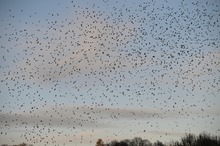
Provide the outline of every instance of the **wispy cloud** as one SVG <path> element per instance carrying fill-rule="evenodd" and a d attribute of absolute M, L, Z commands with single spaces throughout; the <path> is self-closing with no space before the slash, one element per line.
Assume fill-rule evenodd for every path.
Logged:
<path fill-rule="evenodd" d="M 58 127 L 70 127 L 75 128 L 80 127 L 97 128 L 112 127 L 117 127 L 117 124 L 115 125 L 111 123 L 112 121 L 116 122 L 121 120 L 125 121 L 158 119 L 186 116 L 186 115 L 179 113 L 178 110 L 174 111 L 166 111 L 151 109 L 133 109 L 125 108 L 127 109 L 113 108 L 104 107 L 84 106 L 76 106 L 58 106 L 46 107 L 39 109 L 35 111 L 26 111 L 26 113 L 10 113 L 12 114 L 2 112 L 0 115 L 1 119 L 1 123 L 6 123 L 6 126 L 17 125 L 23 126 L 27 125 L 31 125 L 48 126 L 48 125 Z M 212 115 L 219 115 L 219 109 L 207 109 L 205 112 L 200 109 L 190 109 L 183 112 L 197 115 L 201 115 L 205 114 Z"/>
<path fill-rule="evenodd" d="M 127 121 L 132 120 L 146 119 L 155 118 L 159 118 L 163 116 L 161 111 L 158 111 L 150 109 L 141 110 L 135 109 L 122 109 L 98 107 L 94 107 L 82 106 L 77 107 L 71 106 L 67 107 L 57 106 L 59 107 L 42 108 L 36 111 L 31 111 L 33 112 L 26 111 L 26 113 L 15 113 L 11 114 L 1 113 L 0 115 L 2 123 L 7 123 L 8 125 L 9 126 L 17 124 L 21 126 L 29 125 L 48 126 L 48 125 L 62 127 L 70 127 L 75 128 L 79 127 L 96 128 L 113 127 L 117 127 L 117 125 L 112 125 L 111 121 L 116 121 L 121 120 L 123 119 Z"/>

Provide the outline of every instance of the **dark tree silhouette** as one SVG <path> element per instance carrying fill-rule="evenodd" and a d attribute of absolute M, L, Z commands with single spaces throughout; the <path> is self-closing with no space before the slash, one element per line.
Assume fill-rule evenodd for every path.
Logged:
<path fill-rule="evenodd" d="M 129 145 L 125 142 L 121 141 L 122 142 L 115 142 L 110 146 L 127 146 Z"/>
<path fill-rule="evenodd" d="M 115 140 L 114 140 L 104 146 L 220 146 L 220 137 L 218 136 L 210 136 L 210 135 L 206 133 L 202 133 L 198 136 L 196 136 L 192 134 L 187 134 L 183 137 L 182 137 L 180 141 L 173 141 L 167 144 L 165 144 L 158 140 L 152 144 L 149 140 L 140 138 L 141 137 L 136 137 L 130 140 L 128 139 L 123 140 L 119 142 Z"/>
<path fill-rule="evenodd" d="M 143 139 L 139 137 L 136 137 L 131 140 L 127 139 L 126 139 L 119 142 L 114 140 L 115 141 L 112 141 L 108 144 L 105 146 L 152 146 L 152 144 L 149 140 L 145 139 L 143 141 Z"/>
<path fill-rule="evenodd" d="M 96 143 L 96 146 L 104 146 L 104 141 L 103 143 L 102 139 L 98 139 Z"/>
<path fill-rule="evenodd" d="M 154 146 L 165 146 L 161 141 L 157 140 L 153 145 Z"/>
<path fill-rule="evenodd" d="M 142 138 L 138 137 L 135 137 L 132 141 L 134 145 L 141 146 L 143 146 L 143 143 Z"/>
<path fill-rule="evenodd" d="M 182 141 L 182 145 L 185 146 L 194 146 L 196 143 L 196 136 L 192 134 L 188 134 L 184 137 L 183 137 L 181 141 Z"/>
<path fill-rule="evenodd" d="M 220 146 L 220 137 L 214 136 L 210 136 L 210 135 L 206 133 L 203 133 L 199 135 L 196 140 L 196 146 Z"/>

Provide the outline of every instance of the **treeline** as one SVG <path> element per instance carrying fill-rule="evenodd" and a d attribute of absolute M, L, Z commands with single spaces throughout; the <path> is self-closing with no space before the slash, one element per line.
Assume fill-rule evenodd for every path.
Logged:
<path fill-rule="evenodd" d="M 105 143 L 101 140 L 103 139 L 98 139 L 95 146 L 220 146 L 220 137 L 218 136 L 210 136 L 212 135 L 205 133 L 203 133 L 198 136 L 196 136 L 193 134 L 187 134 L 183 137 L 182 137 L 180 141 L 173 141 L 168 143 L 164 143 L 158 140 L 157 141 L 153 143 L 151 142 L 147 139 L 143 139 L 139 137 L 136 137 L 132 139 L 127 139 L 119 141 L 114 140 L 108 143 L 104 144 Z M 14 146 L 34 146 L 31 144 L 22 143 L 17 145 L 11 145 Z M 4 144 L 0 146 L 8 146 L 10 145 Z"/>
<path fill-rule="evenodd" d="M 153 143 L 146 139 L 143 139 L 139 137 L 136 137 L 132 139 L 127 139 L 120 141 L 118 141 L 114 140 L 106 144 L 100 139 L 97 141 L 96 146 L 220 146 L 220 137 L 218 136 L 210 136 L 212 135 L 205 133 L 203 133 L 198 136 L 196 136 L 193 134 L 187 134 L 183 137 L 182 137 L 180 141 L 173 141 L 168 143 L 164 143 L 158 140 L 157 141 Z"/>

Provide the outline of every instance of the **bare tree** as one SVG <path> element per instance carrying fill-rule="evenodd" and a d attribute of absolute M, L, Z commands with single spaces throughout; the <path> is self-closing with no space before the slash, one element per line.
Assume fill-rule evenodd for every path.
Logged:
<path fill-rule="evenodd" d="M 104 146 L 104 141 L 103 143 L 102 139 L 98 139 L 96 143 L 96 146 Z"/>
<path fill-rule="evenodd" d="M 161 141 L 157 140 L 154 144 L 154 146 L 165 146 Z"/>
<path fill-rule="evenodd" d="M 196 142 L 196 136 L 192 134 L 187 134 L 186 136 L 182 138 L 182 142 L 183 146 L 194 146 Z"/>
<path fill-rule="evenodd" d="M 134 137 L 132 141 L 135 146 L 143 146 L 143 143 L 142 138 L 138 137 L 135 137 L 135 139 Z"/>

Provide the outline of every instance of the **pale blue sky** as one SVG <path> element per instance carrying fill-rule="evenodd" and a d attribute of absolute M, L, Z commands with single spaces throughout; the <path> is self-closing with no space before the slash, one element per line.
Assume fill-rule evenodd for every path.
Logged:
<path fill-rule="evenodd" d="M 220 135 L 219 94 L 220 31 L 220 18 L 219 0 L 213 1 L 204 0 L 192 2 L 188 0 L 140 1 L 142 0 L 129 1 L 125 0 L 121 1 L 104 0 L 88 1 L 62 1 L 58 0 L 38 1 L 20 0 L 22 1 L 2 0 L 0 4 L 0 88 L 0 143 L 15 144 L 24 142 L 40 146 L 45 144 L 50 145 L 68 145 L 84 146 L 95 145 L 96 139 L 101 138 L 106 142 L 116 139 L 124 139 L 136 137 L 146 138 L 153 142 L 157 140 L 168 142 L 172 140 L 177 140 L 187 132 L 198 134 L 204 131 L 214 135 Z"/>

